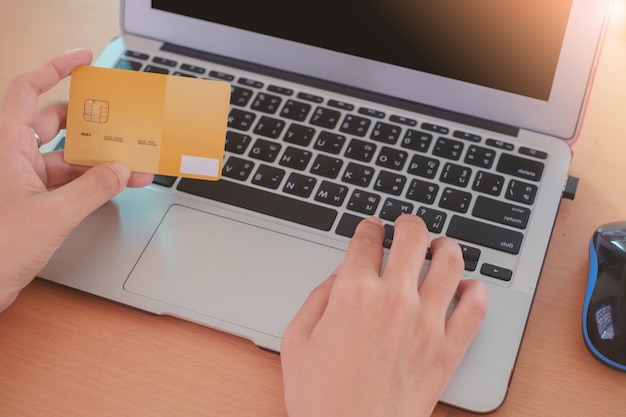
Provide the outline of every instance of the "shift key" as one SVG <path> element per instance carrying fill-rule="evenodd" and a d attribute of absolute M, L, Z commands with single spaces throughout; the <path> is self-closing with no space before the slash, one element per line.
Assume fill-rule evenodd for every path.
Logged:
<path fill-rule="evenodd" d="M 455 215 L 451 219 L 446 234 L 451 237 L 487 247 L 508 253 L 515 254 L 519 253 L 523 237 L 522 233 L 493 225 Z"/>

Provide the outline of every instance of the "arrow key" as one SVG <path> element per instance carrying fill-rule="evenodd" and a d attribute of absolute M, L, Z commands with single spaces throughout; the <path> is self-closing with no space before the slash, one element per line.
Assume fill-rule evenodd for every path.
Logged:
<path fill-rule="evenodd" d="M 495 278 L 505 281 L 510 281 L 512 277 L 512 271 L 508 269 L 499 267 L 488 263 L 484 263 L 481 267 L 480 273 L 484 275 Z"/>

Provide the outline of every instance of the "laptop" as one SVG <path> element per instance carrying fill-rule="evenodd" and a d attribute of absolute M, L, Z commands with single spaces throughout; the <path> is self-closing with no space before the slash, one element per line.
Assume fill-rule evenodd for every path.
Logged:
<path fill-rule="evenodd" d="M 41 273 L 40 277 L 154 314 L 174 316 L 248 339 L 262 348 L 278 352 L 283 331 L 311 290 L 329 275 L 342 260 L 350 237 L 361 218 L 378 215 L 386 225 L 385 252 L 393 238 L 393 220 L 403 212 L 422 216 L 433 237 L 450 235 L 462 245 L 465 261 L 465 277 L 483 280 L 491 291 L 487 317 L 440 401 L 478 414 L 493 411 L 505 401 L 558 209 L 568 182 L 568 170 L 603 36 L 610 0 L 418 1 L 413 2 L 332 0 L 298 5 L 283 0 L 231 0 L 216 6 L 190 0 L 134 0 L 121 2 L 121 32 L 99 56 L 93 65 L 228 81 L 232 87 L 222 180 L 208 181 L 157 176 L 147 188 L 126 190 L 88 217 L 68 238 Z M 53 146 L 63 147 L 62 136 Z"/>

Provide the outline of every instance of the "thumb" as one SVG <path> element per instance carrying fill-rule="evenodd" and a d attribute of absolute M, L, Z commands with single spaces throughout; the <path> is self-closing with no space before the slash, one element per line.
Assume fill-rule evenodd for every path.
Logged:
<path fill-rule="evenodd" d="M 63 202 L 63 208 L 62 213 L 57 213 L 65 219 L 65 223 L 71 230 L 75 227 L 85 218 L 90 214 L 123 190 L 126 186 L 130 177 L 131 173 L 130 169 L 122 163 L 118 162 L 100 164 L 91 168 L 79 177 L 52 192 L 58 198 Z"/>

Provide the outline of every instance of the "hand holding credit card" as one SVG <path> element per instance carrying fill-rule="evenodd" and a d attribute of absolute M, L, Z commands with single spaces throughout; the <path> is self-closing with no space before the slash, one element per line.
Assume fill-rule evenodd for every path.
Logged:
<path fill-rule="evenodd" d="M 69 98 L 64 158 L 67 163 L 90 166 L 109 161 L 119 161 L 128 165 L 132 171 L 213 180 L 221 178 L 230 95 L 230 85 L 226 82 L 89 66 L 80 66 L 72 71 Z"/>

